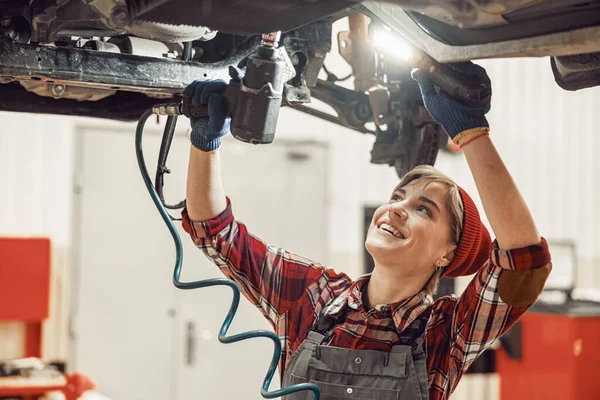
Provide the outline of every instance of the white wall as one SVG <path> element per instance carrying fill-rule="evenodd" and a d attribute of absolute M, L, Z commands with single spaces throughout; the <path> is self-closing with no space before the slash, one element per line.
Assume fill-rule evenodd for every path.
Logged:
<path fill-rule="evenodd" d="M 600 211 L 596 208 L 600 201 L 600 159 L 597 155 L 600 151 L 600 114 L 595 110 L 600 102 L 600 87 L 576 92 L 568 92 L 561 89 L 554 82 L 548 59 L 533 59 L 526 62 L 511 60 L 486 62 L 493 80 L 496 99 L 490 119 L 499 148 L 533 212 L 542 234 L 548 238 L 573 240 L 577 243 L 580 268 L 577 282 L 580 287 L 600 287 Z"/>
<path fill-rule="evenodd" d="M 0 235 L 35 235 L 52 237 L 54 245 L 61 246 L 69 245 L 70 239 L 70 228 L 71 197 L 74 127 L 72 119 L 64 117 L 9 113 L 1 112 L 2 127 L 0 134 L 0 179 L 5 195 L 0 196 Z"/>

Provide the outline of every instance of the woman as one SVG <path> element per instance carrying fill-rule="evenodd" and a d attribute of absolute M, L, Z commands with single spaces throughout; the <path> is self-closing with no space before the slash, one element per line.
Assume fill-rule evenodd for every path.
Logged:
<path fill-rule="evenodd" d="M 280 369 L 284 386 L 306 382 L 316 383 L 321 389 L 321 400 L 346 399 L 445 399 L 450 396 L 466 369 L 493 341 L 506 332 L 537 298 L 551 269 L 547 244 L 539 235 L 529 210 L 490 140 L 486 114 L 490 107 L 474 108 L 435 90 L 425 71 L 415 70 L 413 76 L 420 85 L 425 105 L 432 116 L 463 149 L 496 240 L 493 245 L 471 198 L 451 180 L 431 167 L 418 167 L 403 178 L 386 203 L 376 210 L 367 235 L 366 247 L 376 263 L 372 274 L 354 281 L 319 264 L 267 245 L 250 235 L 242 223 L 235 221 L 221 182 L 219 152 L 221 137 L 229 131 L 229 119 L 225 116 L 224 83 L 215 81 L 193 82 L 183 94 L 197 104 L 209 104 L 210 119 L 192 120 L 191 148 L 187 186 L 187 206 L 182 223 L 194 241 L 221 269 L 225 275 L 237 282 L 245 296 L 260 309 L 282 339 L 283 347 Z M 443 297 L 433 302 L 432 297 L 441 276 L 455 277 L 477 273 L 461 297 Z M 485 70 L 470 62 L 452 65 L 458 72 L 470 75 L 485 74 Z M 308 391 L 287 396 L 290 400 L 310 398 Z"/>

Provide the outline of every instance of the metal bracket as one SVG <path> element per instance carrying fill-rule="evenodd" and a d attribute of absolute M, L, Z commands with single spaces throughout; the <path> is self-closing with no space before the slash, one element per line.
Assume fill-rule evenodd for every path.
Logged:
<path fill-rule="evenodd" d="M 319 80 L 314 88 L 311 88 L 312 97 L 324 102 L 333 108 L 337 114 L 337 123 L 362 132 L 366 132 L 375 133 L 365 128 L 365 123 L 372 121 L 372 113 L 369 98 L 366 94 L 341 87 L 332 82 Z M 315 113 L 313 115 L 321 116 Z"/>
<path fill-rule="evenodd" d="M 114 90 L 140 92 L 157 97 L 169 97 L 182 91 L 188 84 L 198 78 L 227 79 L 229 65 L 236 64 L 251 53 L 250 49 L 222 62 L 208 64 L 121 54 L 117 57 L 111 53 L 70 48 L 43 46 L 16 43 L 5 38 L 0 38 L 0 82 L 6 83 L 31 80 L 70 85 Z"/>

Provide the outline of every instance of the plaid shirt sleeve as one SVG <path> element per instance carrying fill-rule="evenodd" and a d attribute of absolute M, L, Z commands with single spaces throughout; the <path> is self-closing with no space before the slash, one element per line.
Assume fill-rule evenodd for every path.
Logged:
<path fill-rule="evenodd" d="M 322 277 L 325 272 L 330 273 L 331 271 L 316 263 L 288 252 L 283 249 L 272 247 L 248 233 L 246 226 L 234 218 L 229 198 L 227 198 L 227 207 L 221 214 L 210 220 L 202 222 L 191 221 L 186 211 L 183 211 L 182 220 L 184 230 L 189 233 L 196 246 L 202 250 L 220 269 L 224 275 L 237 283 L 242 293 L 252 303 L 257 306 L 271 323 L 276 326 L 279 317 L 289 311 L 303 294 L 306 288 Z"/>
<path fill-rule="evenodd" d="M 450 358 L 448 362 L 448 381 L 450 392 L 454 390 L 461 376 L 476 358 L 498 338 L 504 334 L 525 312 L 534 303 L 534 299 L 518 306 L 506 304 L 502 297 L 503 274 L 510 274 L 516 271 L 523 276 L 518 287 L 511 288 L 513 296 L 531 298 L 531 292 L 538 294 L 552 267 L 547 242 L 543 239 L 539 244 L 518 249 L 506 250 L 499 249 L 497 242 L 493 243 L 490 258 L 474 277 L 460 297 L 445 297 L 438 300 L 437 308 L 449 319 L 449 330 Z"/>

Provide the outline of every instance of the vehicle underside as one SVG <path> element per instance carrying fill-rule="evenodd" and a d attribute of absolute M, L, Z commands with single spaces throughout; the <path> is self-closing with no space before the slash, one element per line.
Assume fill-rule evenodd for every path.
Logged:
<path fill-rule="evenodd" d="M 557 83 L 568 91 L 600 85 L 600 1 L 564 0 L 401 0 L 378 2 L 348 0 L 0 0 L 0 110 L 83 116 L 129 121 L 136 120 L 149 108 L 168 99 L 178 98 L 187 84 L 198 78 L 227 79 L 229 65 L 243 70 L 248 57 L 260 45 L 262 33 L 282 31 L 280 43 L 285 48 L 296 73 L 285 85 L 283 105 L 376 137 L 371 162 L 392 165 L 400 175 L 417 164 L 434 164 L 439 148 L 446 149 L 446 135 L 424 109 L 416 83 L 411 78 L 407 60 L 398 57 L 396 48 L 378 46 L 376 38 L 382 32 L 424 51 L 442 63 L 487 58 L 549 56 Z M 334 39 L 338 41 L 340 53 L 352 68 L 352 76 L 340 78 L 327 70 L 325 60 Z M 349 16 L 350 29 L 332 38 L 332 22 Z M 310 106 L 311 99 L 317 99 L 331 106 L 336 113 L 327 113 Z M 341 81 L 353 77 L 353 87 L 339 85 Z"/>

